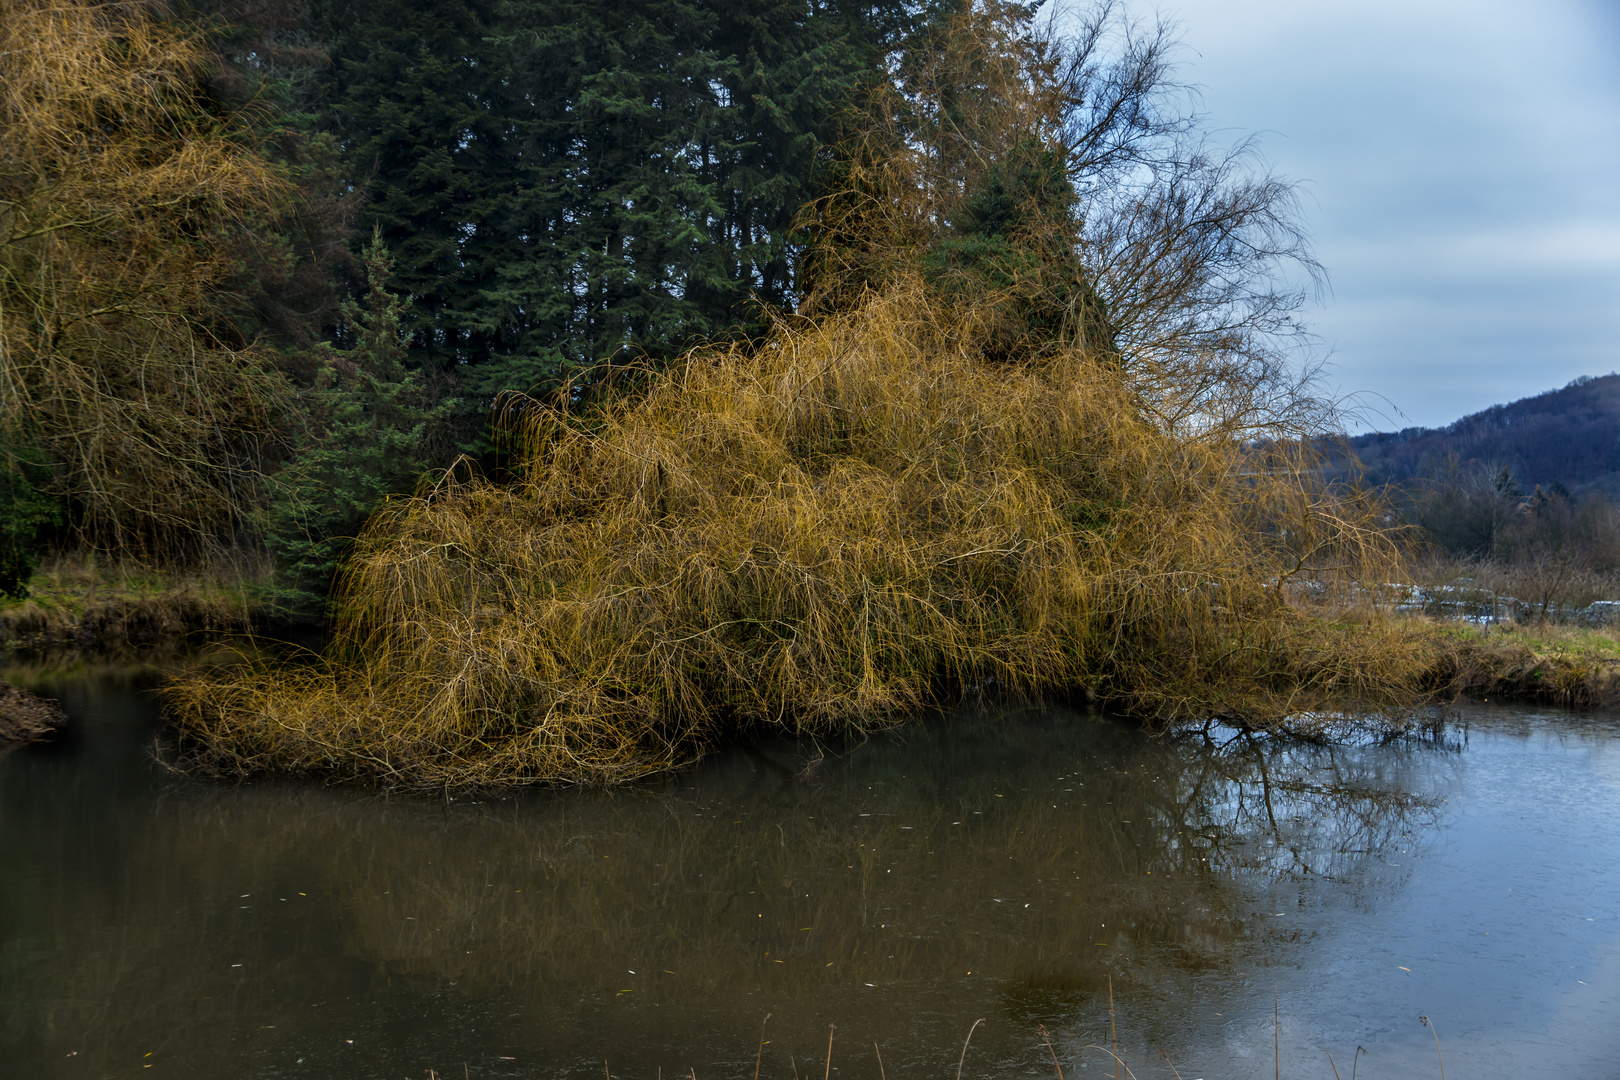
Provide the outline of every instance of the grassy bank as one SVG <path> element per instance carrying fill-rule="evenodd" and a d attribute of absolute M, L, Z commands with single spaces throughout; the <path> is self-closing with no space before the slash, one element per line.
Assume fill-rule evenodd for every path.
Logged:
<path fill-rule="evenodd" d="M 1581 708 L 1612 708 L 1620 705 L 1620 631 L 1613 628 L 1585 628 L 1547 623 L 1524 625 L 1509 623 L 1481 626 L 1463 622 L 1437 622 L 1429 624 L 1451 651 L 1452 676 L 1459 692 L 1484 699 L 1514 699 Z"/>
<path fill-rule="evenodd" d="M 255 574 L 240 568 L 221 566 L 183 571 L 154 571 L 87 554 L 50 558 L 31 578 L 27 599 L 0 598 L 0 653 L 24 653 L 65 649 L 106 652 L 173 641 L 193 635 L 241 632 L 247 628 L 254 610 Z"/>

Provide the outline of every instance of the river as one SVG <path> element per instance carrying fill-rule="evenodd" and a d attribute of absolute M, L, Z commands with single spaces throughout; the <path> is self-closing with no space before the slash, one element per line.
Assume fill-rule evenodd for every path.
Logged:
<path fill-rule="evenodd" d="M 621 789 L 535 791 L 504 799 L 402 797 L 279 779 L 226 785 L 180 776 L 160 765 L 161 725 L 141 669 L 0 672 L 64 703 L 72 725 L 57 741 L 0 756 L 0 1068 L 13 1078 L 493 1078 L 729 1079 L 759 1077 L 947 1078 L 1056 1077 L 1114 1076 L 1113 1039 L 1135 1077 L 1333 1077 L 1405 1078 L 1439 1076 L 1468 1077 L 1620 1077 L 1620 717 L 1481 704 L 1456 709 L 1442 734 L 1336 746 L 1254 739 L 1223 728 L 1157 740 L 1116 719 L 1054 707 L 971 705 L 859 745 L 762 740 L 733 748 L 665 781 Z"/>

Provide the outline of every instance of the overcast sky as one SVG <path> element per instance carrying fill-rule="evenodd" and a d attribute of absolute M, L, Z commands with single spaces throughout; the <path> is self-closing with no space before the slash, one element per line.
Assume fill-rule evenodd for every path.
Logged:
<path fill-rule="evenodd" d="M 1329 356 L 1328 384 L 1341 392 L 1364 394 L 1377 429 L 1442 425 L 1467 413 L 1620 368 L 1620 0 L 1539 0 L 1535 3 L 1449 0 L 1164 0 L 1158 13 L 1181 26 L 1183 81 L 1198 85 L 1210 127 L 1225 141 L 1258 131 L 1264 157 L 1278 173 L 1305 182 L 1304 214 L 1319 258 L 1329 271 L 1331 291 L 1307 318 Z M 1135 0 L 1130 10 L 1149 20 L 1155 9 Z"/>

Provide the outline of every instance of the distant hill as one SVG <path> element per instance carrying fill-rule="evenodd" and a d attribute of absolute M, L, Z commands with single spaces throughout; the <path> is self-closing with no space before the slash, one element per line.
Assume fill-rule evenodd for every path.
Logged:
<path fill-rule="evenodd" d="M 1415 478 L 1446 480 L 1458 474 L 1496 473 L 1505 465 L 1525 491 L 1560 484 L 1576 496 L 1599 491 L 1620 499 L 1620 373 L 1597 377 L 1583 376 L 1561 388 L 1468 415 L 1443 428 L 1409 428 L 1393 433 L 1374 433 L 1354 437 L 1349 443 L 1361 459 L 1367 479 L 1375 483 L 1398 483 Z"/>

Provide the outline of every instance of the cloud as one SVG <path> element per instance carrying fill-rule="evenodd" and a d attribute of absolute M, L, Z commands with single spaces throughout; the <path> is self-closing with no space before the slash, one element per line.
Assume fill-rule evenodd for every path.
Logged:
<path fill-rule="evenodd" d="M 1277 172 L 1302 181 L 1307 224 L 1332 281 L 1331 295 L 1310 321 L 1332 351 L 1333 376 L 1344 388 L 1385 395 L 1416 423 L 1441 424 L 1479 407 L 1549 389 L 1578 375 L 1620 368 L 1620 204 L 1614 194 L 1620 163 L 1620 18 L 1609 5 L 1581 0 L 1554 0 L 1541 4 L 1374 0 L 1358 3 L 1177 0 L 1161 10 L 1183 28 L 1182 78 L 1199 85 L 1210 124 L 1229 139 L 1260 131 L 1262 152 Z"/>
<path fill-rule="evenodd" d="M 1411 231 L 1359 240 L 1351 236 L 1334 244 L 1343 266 L 1370 274 L 1393 266 L 1422 264 L 1429 272 L 1460 281 L 1503 276 L 1517 278 L 1524 274 L 1557 276 L 1620 272 L 1620 218 L 1540 223 L 1519 223 L 1500 227 L 1450 231 Z"/>

